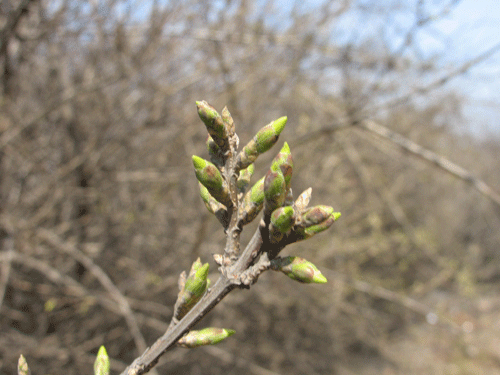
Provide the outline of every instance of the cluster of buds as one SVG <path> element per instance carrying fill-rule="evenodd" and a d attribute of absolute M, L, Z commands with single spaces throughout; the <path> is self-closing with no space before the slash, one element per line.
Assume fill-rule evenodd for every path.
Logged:
<path fill-rule="evenodd" d="M 214 327 L 197 330 L 188 329 L 236 286 L 246 287 L 254 283 L 262 272 L 269 269 L 281 272 L 290 278 L 302 283 L 327 283 L 326 279 L 315 265 L 303 258 L 294 256 L 279 257 L 279 252 L 288 244 L 307 239 L 329 228 L 341 215 L 331 207 L 322 205 L 308 207 L 311 197 L 311 188 L 307 189 L 294 200 L 291 185 L 293 170 L 293 161 L 289 145 L 285 143 L 273 160 L 267 173 L 251 186 L 251 179 L 255 170 L 254 163 L 258 157 L 275 145 L 287 122 L 287 117 L 282 117 L 270 123 L 258 131 L 252 139 L 238 152 L 239 141 L 232 116 L 226 107 L 220 114 L 205 101 L 196 102 L 199 116 L 207 128 L 208 134 L 206 143 L 210 161 L 197 156 L 192 157 L 196 177 L 199 182 L 200 194 L 209 212 L 215 215 L 224 227 L 227 239 L 224 255 L 215 254 L 214 259 L 220 266 L 223 275 L 209 292 L 209 263 L 203 264 L 199 258 L 193 263 L 188 275 L 183 271 L 179 278 L 179 291 L 171 324 L 164 337 L 176 326 L 183 332 L 187 332 L 183 337 L 177 336 L 172 343 L 187 348 L 216 344 L 234 334 L 234 330 Z M 130 373 L 137 374 L 149 369 L 170 344 L 161 338 L 130 366 Z M 253 221 L 262 211 L 262 216 L 256 233 L 243 253 L 239 254 L 239 236 L 244 225 Z M 101 345 L 94 366 L 94 375 L 109 375 L 110 362 L 105 348 Z M 18 365 L 18 375 L 30 374 L 25 358 L 21 355 Z M 203 298 L 207 298 L 200 305 L 200 311 L 192 310 Z M 149 357 L 147 363 L 140 363 L 146 353 Z"/>

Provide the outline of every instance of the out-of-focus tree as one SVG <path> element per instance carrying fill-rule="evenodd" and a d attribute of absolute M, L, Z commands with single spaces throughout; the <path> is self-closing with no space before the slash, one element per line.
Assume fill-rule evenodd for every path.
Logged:
<path fill-rule="evenodd" d="M 362 355 L 369 365 L 402 369 L 412 361 L 391 351 L 391 339 L 436 315 L 445 321 L 425 338 L 452 337 L 460 345 L 453 333 L 457 324 L 448 302 L 476 298 L 499 284 L 499 175 L 497 139 L 482 141 L 454 132 L 462 120 L 460 95 L 447 90 L 446 83 L 492 55 L 499 47 L 483 51 L 466 63 L 443 72 L 436 57 L 425 59 L 419 52 L 418 33 L 448 14 L 461 1 L 394 1 L 386 2 L 349 0 L 289 5 L 271 1 L 90 1 L 4 0 L 0 5 L 0 207 L 2 277 L 0 281 L 1 363 L 3 371 L 13 373 L 21 350 L 34 372 L 79 374 L 90 371 L 100 344 L 105 344 L 111 359 L 111 371 L 120 371 L 165 329 L 177 291 L 177 271 L 188 268 L 197 255 L 219 252 L 223 236 L 201 206 L 196 182 L 185 173 L 191 169 L 191 155 L 205 147 L 193 103 L 203 97 L 219 108 L 228 104 L 243 142 L 271 120 L 285 114 L 290 118 L 286 132 L 296 159 L 294 191 L 302 191 L 315 181 L 314 202 L 327 202 L 344 214 L 336 229 L 302 250 L 313 263 L 329 265 L 328 279 L 335 280 L 328 292 L 293 289 L 282 280 L 266 274 L 251 292 L 230 297 L 206 319 L 219 326 L 232 326 L 240 333 L 238 341 L 196 354 L 171 354 L 163 371 L 190 373 L 239 373 L 331 373 L 341 369 L 362 370 L 352 361 Z M 446 365 L 470 360 L 467 355 L 450 350 Z M 270 164 L 264 157 L 256 170 Z M 323 308 L 311 311 L 311 302 Z"/>

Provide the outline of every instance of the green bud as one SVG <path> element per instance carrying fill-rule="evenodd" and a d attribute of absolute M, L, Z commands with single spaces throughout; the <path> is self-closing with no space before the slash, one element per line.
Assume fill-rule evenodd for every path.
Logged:
<path fill-rule="evenodd" d="M 219 202 L 227 206 L 230 205 L 229 191 L 227 185 L 223 179 L 221 174 L 217 167 L 212 163 L 195 155 L 192 158 L 196 176 L 200 183 L 204 185 L 212 196 Z"/>
<path fill-rule="evenodd" d="M 247 192 L 240 207 L 241 217 L 241 225 L 247 224 L 254 220 L 259 213 L 262 209 L 264 200 L 264 183 L 265 177 L 263 177 L 258 181 L 256 182 L 249 192 Z"/>
<path fill-rule="evenodd" d="M 110 362 L 109 357 L 104 346 L 101 346 L 98 352 L 97 357 L 94 363 L 94 375 L 109 375 L 110 369 Z"/>
<path fill-rule="evenodd" d="M 277 208 L 282 206 L 284 202 L 286 196 L 285 185 L 285 180 L 280 170 L 275 172 L 270 170 L 267 174 L 264 181 L 265 208 L 266 215 L 270 214 L 273 211 Z"/>
<path fill-rule="evenodd" d="M 18 375 L 27 375 L 31 374 L 31 372 L 29 368 L 26 360 L 24 356 L 21 354 L 18 361 Z"/>
<path fill-rule="evenodd" d="M 180 291 L 175 305 L 174 312 L 175 319 L 181 320 L 201 298 L 208 288 L 208 282 L 207 278 L 209 269 L 209 263 L 202 264 L 199 257 L 193 264 L 189 273 Z"/>
<path fill-rule="evenodd" d="M 238 188 L 241 192 L 242 191 L 247 187 L 254 172 L 254 164 L 250 164 L 246 169 L 240 170 L 239 177 L 237 183 Z"/>
<path fill-rule="evenodd" d="M 242 150 L 238 156 L 239 160 L 237 165 L 238 169 L 243 169 L 255 161 L 259 155 L 270 149 L 277 141 L 287 121 L 287 117 L 284 116 L 272 122 L 261 129 L 257 133 L 253 138 Z"/>
<path fill-rule="evenodd" d="M 307 227 L 318 224 L 322 222 L 328 218 L 334 211 L 332 207 L 323 205 L 319 205 L 311 208 L 307 210 L 302 214 L 302 218 L 303 226 Z"/>
<path fill-rule="evenodd" d="M 215 160 L 219 160 L 221 158 L 221 154 L 220 149 L 217 145 L 213 139 L 209 134 L 206 141 L 206 143 L 207 151 L 211 157 L 217 159 Z"/>
<path fill-rule="evenodd" d="M 190 293 L 195 297 L 199 299 L 205 292 L 207 288 L 207 279 L 209 268 L 209 263 L 202 265 L 199 259 L 193 265 L 192 270 L 185 283 L 184 290 Z"/>
<path fill-rule="evenodd" d="M 292 176 L 293 166 L 293 160 L 291 154 L 290 149 L 286 141 L 283 147 L 273 160 L 271 164 L 271 170 L 275 171 L 281 170 L 285 179 L 287 190 L 290 188 L 290 184 Z"/>
<path fill-rule="evenodd" d="M 278 229 L 283 233 L 286 233 L 291 228 L 294 223 L 294 218 L 295 212 L 292 206 L 287 206 L 285 207 L 281 207 L 273 211 L 271 218 L 271 223 Z"/>
<path fill-rule="evenodd" d="M 215 109 L 205 101 L 197 101 L 196 103 L 200 119 L 203 121 L 210 135 L 214 141 L 221 150 L 228 150 L 228 134 L 223 119 Z"/>
<path fill-rule="evenodd" d="M 235 130 L 234 121 L 227 107 L 224 107 L 221 113 L 221 116 L 228 134 L 230 135 L 235 133 Z"/>
<path fill-rule="evenodd" d="M 224 211 L 227 209 L 226 208 L 223 204 L 219 202 L 211 195 L 206 187 L 200 183 L 199 182 L 200 194 L 200 195 L 205 205 L 210 213 L 215 214 L 220 210 Z"/>
<path fill-rule="evenodd" d="M 279 242 L 283 237 L 291 228 L 295 221 L 295 212 L 292 206 L 286 206 L 275 209 L 271 215 L 271 222 L 269 228 L 269 234 L 270 242 L 274 244 Z"/>
<path fill-rule="evenodd" d="M 303 258 L 290 256 L 283 258 L 276 258 L 271 261 L 271 269 L 280 271 L 292 279 L 304 283 L 326 283 L 327 279 L 322 274 L 314 264 Z"/>
<path fill-rule="evenodd" d="M 218 343 L 235 333 L 235 331 L 230 329 L 215 328 L 207 328 L 197 331 L 191 331 L 183 337 L 178 341 L 178 345 L 187 348 L 195 348 L 200 346 L 209 345 L 213 345 Z"/>
<path fill-rule="evenodd" d="M 328 206 L 319 205 L 306 210 L 297 224 L 298 227 L 296 233 L 298 240 L 306 239 L 327 229 L 342 215 L 338 212 L 333 212 L 333 208 Z"/>

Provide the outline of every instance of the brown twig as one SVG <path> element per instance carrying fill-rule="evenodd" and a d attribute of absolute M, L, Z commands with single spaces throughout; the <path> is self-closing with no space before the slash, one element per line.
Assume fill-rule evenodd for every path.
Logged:
<path fill-rule="evenodd" d="M 500 206 L 500 195 L 497 193 L 482 180 L 473 175 L 472 173 L 434 152 L 429 150 L 393 131 L 371 120 L 365 120 L 359 125 L 364 129 L 370 132 L 378 135 L 396 144 L 405 150 L 410 152 L 426 161 L 435 165 L 454 176 L 463 180 L 469 183 L 482 194 L 488 197 L 495 203 Z"/>

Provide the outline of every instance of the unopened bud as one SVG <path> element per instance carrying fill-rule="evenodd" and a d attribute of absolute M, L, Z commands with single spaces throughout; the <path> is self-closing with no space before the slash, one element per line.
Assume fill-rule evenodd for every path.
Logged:
<path fill-rule="evenodd" d="M 269 236 L 270 242 L 274 244 L 279 242 L 283 237 L 291 228 L 295 221 L 295 212 L 292 206 L 286 206 L 275 209 L 271 215 L 271 221 L 269 227 Z"/>
<path fill-rule="evenodd" d="M 30 375 L 31 373 L 25 357 L 21 354 L 18 361 L 18 375 Z"/>
<path fill-rule="evenodd" d="M 263 177 L 254 184 L 250 191 L 247 192 L 240 207 L 242 220 L 241 223 L 243 225 L 247 224 L 254 220 L 259 213 L 262 209 L 264 200 L 264 183 L 265 177 Z"/>
<path fill-rule="evenodd" d="M 285 179 L 286 186 L 287 190 L 289 189 L 293 171 L 293 160 L 289 146 L 286 141 L 283 147 L 273 160 L 271 164 L 271 170 L 276 171 L 281 170 L 282 173 Z"/>
<path fill-rule="evenodd" d="M 213 345 L 218 343 L 235 333 L 235 331 L 231 329 L 213 328 L 207 328 L 197 331 L 191 331 L 183 337 L 178 341 L 178 345 L 187 348 L 195 348 L 200 346 L 209 345 Z"/>
<path fill-rule="evenodd" d="M 271 269 L 280 271 L 292 279 L 304 283 L 325 283 L 328 281 L 317 268 L 314 264 L 303 258 L 290 256 L 283 258 L 276 258 L 271 261 Z"/>
<path fill-rule="evenodd" d="M 239 155 L 238 168 L 243 169 L 255 161 L 259 155 L 269 150 L 277 141 L 287 122 L 287 117 L 284 116 L 272 122 L 261 129 L 257 133 L 253 138 L 242 150 Z"/>
<path fill-rule="evenodd" d="M 185 281 L 183 287 L 179 293 L 176 304 L 175 303 L 174 314 L 175 318 L 179 320 L 183 318 L 188 311 L 199 301 L 206 291 L 208 287 L 208 279 L 207 279 L 209 268 L 209 263 L 202 264 L 199 257 L 193 264 L 188 276 Z"/>
<path fill-rule="evenodd" d="M 302 192 L 299 196 L 295 201 L 295 207 L 299 212 L 303 212 L 307 207 L 309 203 L 311 198 L 312 188 L 309 188 Z"/>
<path fill-rule="evenodd" d="M 333 207 L 319 205 L 311 208 L 304 212 L 300 221 L 299 221 L 296 233 L 298 240 L 306 239 L 327 229 L 341 216 L 341 212 L 333 212 Z"/>
<path fill-rule="evenodd" d="M 98 352 L 97 357 L 94 363 L 94 375 L 109 375 L 110 369 L 110 362 L 109 357 L 106 350 L 104 346 L 101 346 Z"/>
<path fill-rule="evenodd" d="M 197 101 L 196 103 L 200 119 L 203 121 L 210 135 L 219 148 L 224 151 L 228 149 L 228 133 L 226 127 L 222 118 L 218 112 L 209 104 L 205 101 Z"/>
<path fill-rule="evenodd" d="M 265 211 L 266 215 L 270 214 L 277 208 L 282 206 L 284 202 L 286 195 L 285 184 L 285 180 L 281 170 L 275 171 L 270 170 L 267 174 L 265 178 L 264 185 L 265 207 Z"/>
<path fill-rule="evenodd" d="M 250 164 L 246 169 L 240 170 L 239 177 L 237 181 L 237 185 L 239 190 L 242 191 L 249 185 L 251 177 L 253 174 L 255 169 L 254 164 Z"/>
<path fill-rule="evenodd" d="M 231 204 L 230 202 L 229 191 L 227 185 L 223 179 L 221 174 L 217 167 L 212 163 L 195 155 L 192 158 L 196 176 L 200 183 L 204 185 L 212 196 L 219 202 L 227 206 Z"/>

